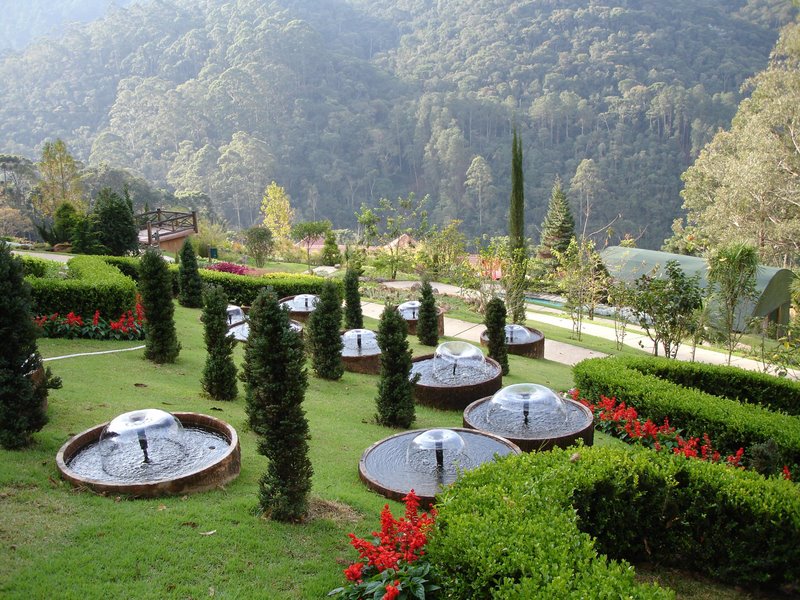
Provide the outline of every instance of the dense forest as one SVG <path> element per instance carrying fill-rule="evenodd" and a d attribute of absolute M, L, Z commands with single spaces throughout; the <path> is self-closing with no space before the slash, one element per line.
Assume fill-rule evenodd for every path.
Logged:
<path fill-rule="evenodd" d="M 336 227 L 353 229 L 360 204 L 375 205 L 381 197 L 429 194 L 433 223 L 463 218 L 468 235 L 505 233 L 510 190 L 511 132 L 515 125 L 523 142 L 527 234 L 536 241 L 555 176 L 562 180 L 581 230 L 594 231 L 613 221 L 612 241 L 631 233 L 643 247 L 660 248 L 680 210 L 681 175 L 719 128 L 728 127 L 740 101 L 742 83 L 765 67 L 780 26 L 794 18 L 794 8 L 785 0 L 332 0 L 157 0 L 110 8 L 104 18 L 84 26 L 72 26 L 60 37 L 0 57 L 0 153 L 38 159 L 44 143 L 61 137 L 75 157 L 90 165 L 124 168 L 180 198 L 203 202 L 237 228 L 257 222 L 263 190 L 273 179 L 288 190 L 299 219 L 331 219 Z"/>

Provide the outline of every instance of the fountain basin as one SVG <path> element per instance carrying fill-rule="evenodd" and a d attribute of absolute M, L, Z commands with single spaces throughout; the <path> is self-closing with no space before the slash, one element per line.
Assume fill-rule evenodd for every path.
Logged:
<path fill-rule="evenodd" d="M 380 374 L 380 364 L 381 350 L 377 342 L 377 336 L 375 332 L 365 329 L 352 329 L 344 332 L 342 336 L 342 349 L 341 353 L 343 366 L 346 371 L 365 374 Z"/>
<path fill-rule="evenodd" d="M 420 435 L 433 430 L 417 429 L 396 434 L 377 442 L 365 450 L 359 462 L 359 477 L 372 490 L 386 497 L 399 501 L 413 489 L 424 507 L 429 507 L 434 503 L 435 495 L 441 491 L 442 487 L 451 483 L 458 477 L 460 471 L 468 470 L 495 459 L 495 457 L 521 453 L 520 449 L 512 442 L 495 435 L 464 428 L 451 428 L 446 431 L 456 432 L 463 440 L 463 447 L 457 452 L 463 457 L 458 465 L 448 463 L 440 475 L 432 468 L 415 469 L 414 464 L 409 462 L 409 450 Z"/>
<path fill-rule="evenodd" d="M 463 414 L 464 427 L 498 435 L 509 440 L 526 452 L 548 450 L 556 446 L 564 449 L 580 440 L 587 446 L 593 445 L 593 414 L 586 406 L 568 398 L 564 398 L 547 388 L 533 384 L 517 384 L 504 388 L 492 396 L 480 399 L 467 406 Z"/>
<path fill-rule="evenodd" d="M 225 485 L 236 478 L 240 472 L 241 456 L 238 435 L 234 428 L 220 419 L 195 412 L 178 412 L 172 413 L 184 428 L 212 434 L 212 439 L 226 443 L 227 447 L 217 448 L 212 461 L 175 476 L 148 481 L 130 482 L 118 481 L 101 471 L 97 472 L 72 467 L 77 466 L 75 460 L 91 462 L 91 455 L 80 456 L 86 452 L 99 454 L 99 443 L 101 435 L 109 423 L 100 424 L 70 438 L 60 449 L 56 458 L 57 466 L 62 477 L 76 487 L 85 487 L 102 494 L 122 494 L 134 497 L 155 497 L 167 495 L 178 495 L 209 490 Z"/>
<path fill-rule="evenodd" d="M 519 355 L 535 359 L 543 359 L 545 348 L 545 336 L 541 331 L 521 325 L 513 324 L 505 325 L 506 333 L 506 343 L 509 354 Z M 480 343 L 484 346 L 488 346 L 488 339 L 487 332 L 485 329 L 480 335 Z"/>
<path fill-rule="evenodd" d="M 279 299 L 279 304 L 288 308 L 291 319 L 304 323 L 308 320 L 310 314 L 314 311 L 319 300 L 319 296 L 311 294 L 300 294 Z"/>
<path fill-rule="evenodd" d="M 414 386 L 414 395 L 415 401 L 421 404 L 445 410 L 463 410 L 471 403 L 478 399 L 491 395 L 500 389 L 502 385 L 502 373 L 500 365 L 493 359 L 486 357 L 482 369 L 469 379 L 459 383 L 442 382 L 434 377 L 434 369 L 435 353 L 412 358 L 412 365 L 411 376 L 420 375 Z"/>
<path fill-rule="evenodd" d="M 398 310 L 406 322 L 409 335 L 417 335 L 417 330 L 420 302 L 418 301 L 409 301 L 399 305 Z M 437 307 L 437 327 L 439 336 L 444 336 L 444 309 Z"/>

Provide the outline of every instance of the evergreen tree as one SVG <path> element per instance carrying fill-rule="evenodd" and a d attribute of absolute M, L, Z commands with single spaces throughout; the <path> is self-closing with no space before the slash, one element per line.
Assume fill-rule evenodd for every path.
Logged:
<path fill-rule="evenodd" d="M 298 521 L 306 514 L 313 470 L 308 454 L 308 425 L 302 406 L 308 384 L 302 340 L 290 327 L 288 312 L 280 307 L 274 291 L 268 289 L 261 292 L 253 304 L 250 313 L 250 331 L 245 353 L 242 379 L 246 382 L 246 410 L 251 428 L 259 437 L 258 452 L 269 459 L 268 471 L 260 478 L 259 497 L 261 509 L 272 518 L 281 521 Z"/>
<path fill-rule="evenodd" d="M 377 411 L 376 419 L 379 424 L 391 427 L 409 428 L 415 419 L 415 408 L 413 395 L 414 381 L 410 379 L 412 364 L 412 355 L 407 339 L 407 324 L 395 306 L 386 305 L 381 315 L 377 337 L 378 343 L 382 353 L 380 360 L 380 378 L 378 386 L 378 395 L 376 399 Z"/>
<path fill-rule="evenodd" d="M 575 235 L 575 221 L 566 196 L 562 188 L 561 181 L 557 176 L 553 186 L 547 212 L 541 227 L 541 235 L 538 256 L 553 271 L 558 261 L 554 252 L 565 253 L 569 245 L 570 241 Z"/>
<path fill-rule="evenodd" d="M 330 380 L 337 380 L 342 377 L 344 370 L 341 353 L 342 345 L 340 329 L 342 320 L 341 298 L 338 286 L 332 281 L 326 281 L 320 295 L 319 301 L 308 319 L 308 338 L 312 353 L 312 364 L 315 374 L 319 377 Z"/>
<path fill-rule="evenodd" d="M 207 356 L 201 381 L 203 389 L 212 399 L 224 401 L 235 399 L 237 395 L 236 368 L 233 359 L 233 349 L 236 341 L 232 336 L 228 336 L 227 309 L 228 301 L 224 289 L 213 285 L 208 287 L 203 295 L 204 302 L 202 318 L 204 325 L 204 339 L 207 351 Z"/>
<path fill-rule="evenodd" d="M 193 245 L 189 237 L 186 237 L 184 242 L 180 251 L 180 259 L 178 280 L 179 286 L 178 302 L 183 306 L 191 308 L 197 308 L 203 306 L 203 284 L 199 273 L 197 260 Z"/>
<path fill-rule="evenodd" d="M 509 246 L 510 264 L 506 265 L 504 276 L 504 283 L 508 305 L 513 323 L 524 323 L 526 317 L 525 313 L 524 296 L 528 257 L 524 232 L 524 186 L 522 145 L 515 128 L 513 133 L 512 152 L 512 189 L 510 201 L 509 222 Z"/>
<path fill-rule="evenodd" d="M 116 256 L 121 256 L 136 251 L 138 247 L 138 231 L 135 225 L 132 204 L 126 186 L 124 198 L 107 187 L 99 192 L 94 210 L 96 216 L 99 241 L 105 248 L 107 253 Z"/>
<path fill-rule="evenodd" d="M 328 266 L 333 266 L 341 263 L 342 257 L 338 246 L 336 242 L 336 234 L 329 228 L 325 235 L 324 244 L 321 253 L 321 264 Z"/>
<path fill-rule="evenodd" d="M 4 340 L 0 346 L 0 445 L 7 449 L 20 448 L 30 444 L 32 434 L 40 430 L 48 422 L 44 406 L 47 390 L 45 386 L 34 384 L 31 376 L 42 364 L 37 350 L 36 333 L 30 310 L 30 287 L 24 279 L 22 260 L 12 256 L 9 245 L 0 241 L 0 295 L 4 306 L 0 313 L 0 339 Z"/>
<path fill-rule="evenodd" d="M 346 329 L 355 329 L 364 327 L 363 318 L 359 288 L 359 269 L 349 266 L 346 271 L 344 278 L 345 323 Z"/>
<path fill-rule="evenodd" d="M 99 226 L 96 215 L 93 212 L 82 217 L 77 218 L 72 229 L 72 252 L 79 254 L 89 254 L 94 255 L 103 254 L 106 250 L 100 241 Z"/>
<path fill-rule="evenodd" d="M 501 367 L 502 375 L 506 375 L 509 373 L 508 352 L 505 331 L 507 313 L 505 305 L 500 298 L 494 298 L 487 303 L 485 315 L 485 324 L 487 329 L 488 347 L 488 356 L 498 362 Z"/>
<path fill-rule="evenodd" d="M 159 250 L 148 248 L 140 261 L 140 273 L 139 288 L 145 313 L 145 358 L 159 364 L 175 362 L 181 347 L 178 341 L 174 321 L 174 307 L 172 293 L 172 278 Z"/>
<path fill-rule="evenodd" d="M 429 346 L 437 346 L 439 337 L 438 326 L 438 313 L 431 285 L 426 277 L 422 282 L 420 304 L 417 326 L 417 336 L 421 344 Z"/>

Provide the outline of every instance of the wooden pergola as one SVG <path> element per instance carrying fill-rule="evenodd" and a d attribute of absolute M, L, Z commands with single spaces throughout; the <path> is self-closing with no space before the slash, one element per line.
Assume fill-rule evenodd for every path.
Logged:
<path fill-rule="evenodd" d="M 158 247 L 167 252 L 177 252 L 183 244 L 183 240 L 190 235 L 198 232 L 197 215 L 195 211 L 189 213 L 158 209 L 136 215 L 139 232 L 138 238 L 140 246 L 149 247 Z"/>

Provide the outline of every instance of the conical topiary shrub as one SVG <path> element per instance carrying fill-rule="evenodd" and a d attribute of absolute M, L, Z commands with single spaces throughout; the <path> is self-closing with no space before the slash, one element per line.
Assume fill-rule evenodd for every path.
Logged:
<path fill-rule="evenodd" d="M 204 339 L 207 351 L 207 356 L 201 381 L 203 389 L 212 399 L 226 401 L 235 399 L 237 395 L 237 371 L 233 359 L 233 349 L 236 342 L 232 336 L 228 336 L 227 313 L 227 296 L 221 288 L 212 285 L 207 288 L 204 295 L 204 306 L 201 318 L 204 324 Z"/>
<path fill-rule="evenodd" d="M 199 273 L 197 259 L 191 240 L 187 237 L 184 242 L 179 255 L 180 259 L 178 280 L 179 290 L 178 301 L 182 306 L 192 308 L 198 308 L 203 306 L 203 284 Z"/>
<path fill-rule="evenodd" d="M 312 354 L 312 364 L 315 374 L 322 379 L 336 380 L 341 378 L 344 372 L 344 368 L 341 354 L 342 344 L 340 331 L 342 318 L 341 299 L 338 286 L 332 281 L 326 281 L 320 294 L 319 300 L 309 318 L 307 332 Z"/>
<path fill-rule="evenodd" d="M 488 356 L 496 361 L 500 364 L 502 375 L 506 375 L 509 373 L 508 350 L 505 333 L 507 311 L 504 302 L 499 298 L 494 298 L 487 303 L 485 317 L 486 333 L 488 341 Z"/>
<path fill-rule="evenodd" d="M 432 287 L 428 279 L 424 279 L 422 283 L 421 290 L 420 305 L 417 324 L 417 336 L 421 344 L 429 346 L 437 346 L 439 337 L 438 326 L 438 313 Z"/>
<path fill-rule="evenodd" d="M 145 313 L 145 358 L 159 364 L 176 362 L 181 346 L 177 339 L 174 317 L 174 307 L 172 293 L 172 278 L 159 250 L 150 248 L 145 251 L 139 266 L 140 271 L 139 288 Z"/>
<path fill-rule="evenodd" d="M 379 424 L 391 427 L 409 428 L 415 419 L 415 408 L 413 395 L 414 383 L 410 378 L 412 363 L 412 354 L 407 339 L 407 324 L 395 306 L 386 305 L 381 315 L 377 338 L 382 353 L 380 360 L 381 368 L 376 401 L 377 409 L 376 419 Z"/>
<path fill-rule="evenodd" d="M 364 327 L 363 316 L 359 287 L 359 269 L 348 267 L 343 280 L 344 288 L 345 314 L 345 329 L 360 329 Z"/>

